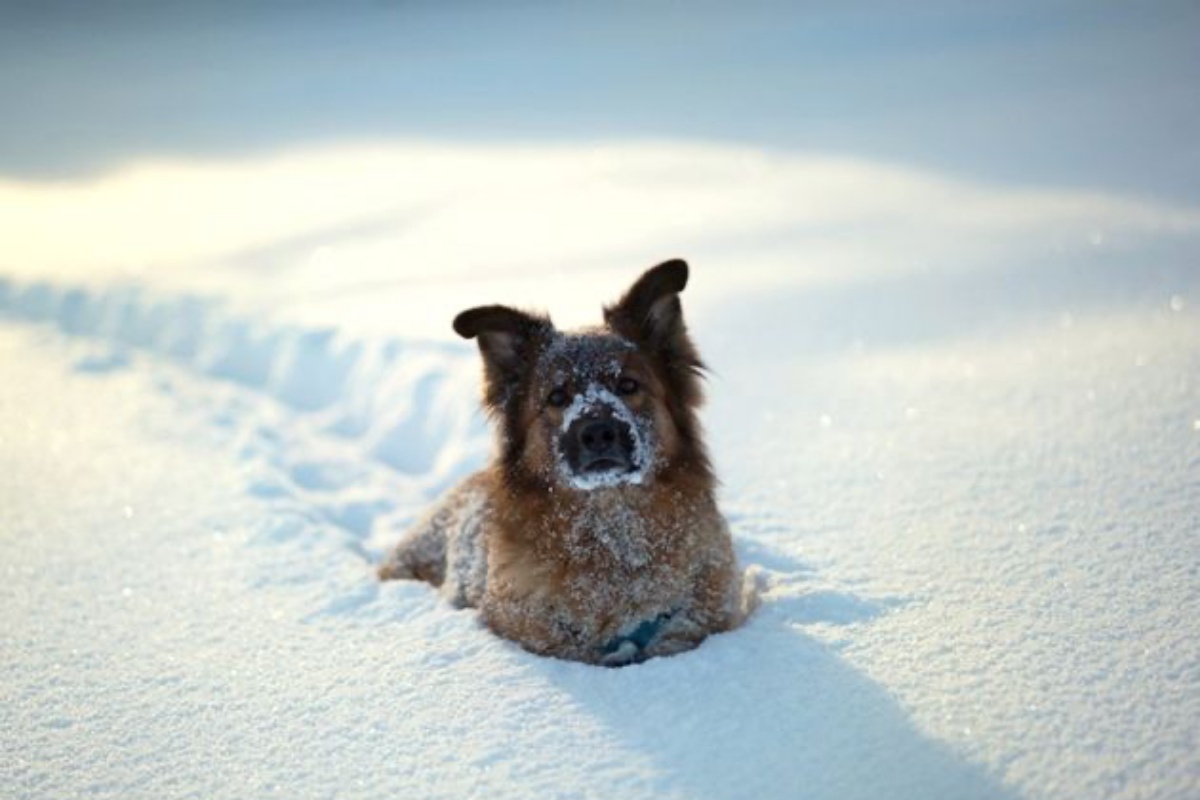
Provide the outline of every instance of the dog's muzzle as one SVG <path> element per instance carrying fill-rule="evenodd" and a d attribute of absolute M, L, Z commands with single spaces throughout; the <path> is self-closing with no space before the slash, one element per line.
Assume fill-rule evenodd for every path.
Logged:
<path fill-rule="evenodd" d="M 630 472 L 636 467 L 633 460 L 634 442 L 633 434 L 627 422 L 607 414 L 585 415 L 573 421 L 563 435 L 562 447 L 568 465 L 574 473 L 582 475 L 610 472 Z"/>

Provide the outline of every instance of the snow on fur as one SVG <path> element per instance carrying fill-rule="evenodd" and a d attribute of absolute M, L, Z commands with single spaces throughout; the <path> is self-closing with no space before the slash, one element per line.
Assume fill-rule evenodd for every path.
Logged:
<path fill-rule="evenodd" d="M 611 470 L 600 472 L 578 473 L 568 467 L 563 454 L 559 451 L 557 460 L 561 477 L 573 488 L 584 491 L 615 487 L 624 484 L 640 485 L 655 468 L 653 456 L 654 450 L 649 420 L 637 418 L 619 398 L 607 389 L 594 383 L 589 383 L 583 391 L 577 393 L 565 411 L 560 429 L 565 434 L 572 424 L 582 416 L 602 410 L 628 425 L 633 439 L 632 458 L 634 467 L 626 471 Z"/>

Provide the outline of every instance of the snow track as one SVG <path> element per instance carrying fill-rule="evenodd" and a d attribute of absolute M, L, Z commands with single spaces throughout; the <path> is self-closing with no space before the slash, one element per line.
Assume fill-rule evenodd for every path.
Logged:
<path fill-rule="evenodd" d="M 150 357 L 225 388 L 209 409 L 216 425 L 239 427 L 242 457 L 267 462 L 273 469 L 258 478 L 251 491 L 263 497 L 299 497 L 353 537 L 366 541 L 376 521 L 397 510 L 397 497 L 414 502 L 432 496 L 480 464 L 488 448 L 488 433 L 477 407 L 477 366 L 468 349 L 393 339 L 373 342 L 345 340 L 329 329 L 309 329 L 246 318 L 227 311 L 219 300 L 196 296 L 158 297 L 134 287 L 97 290 L 40 283 L 21 285 L 0 278 L 0 317 L 49 324 L 91 346 L 74 367 L 81 372 L 100 373 L 128 367 L 132 358 Z"/>

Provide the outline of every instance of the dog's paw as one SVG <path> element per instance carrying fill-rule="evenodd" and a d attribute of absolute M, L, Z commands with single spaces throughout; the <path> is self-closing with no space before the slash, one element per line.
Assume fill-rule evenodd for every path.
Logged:
<path fill-rule="evenodd" d="M 399 580 L 412 580 L 418 578 L 408 566 L 392 556 L 378 565 L 376 569 L 376 575 L 380 581 Z"/>
<path fill-rule="evenodd" d="M 629 640 L 621 642 L 612 652 L 607 652 L 601 657 L 600 664 L 609 667 L 617 667 L 626 666 L 637 660 L 639 655 L 642 651 L 634 642 Z"/>

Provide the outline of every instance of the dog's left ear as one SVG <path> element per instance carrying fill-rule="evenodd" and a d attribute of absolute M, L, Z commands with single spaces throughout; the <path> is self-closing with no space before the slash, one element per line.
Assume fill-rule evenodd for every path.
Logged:
<path fill-rule="evenodd" d="M 639 344 L 654 350 L 669 349 L 687 338 L 678 294 L 687 286 L 688 266 L 684 260 L 674 259 L 660 264 L 646 271 L 615 305 L 604 308 L 605 319 L 615 331 Z"/>
<path fill-rule="evenodd" d="M 668 373 L 676 383 L 675 390 L 688 399 L 699 399 L 698 374 L 704 367 L 686 331 L 679 295 L 686 287 L 689 272 L 687 262 L 673 258 L 646 271 L 616 304 L 604 309 L 605 320 L 612 330 L 660 358 Z"/>

